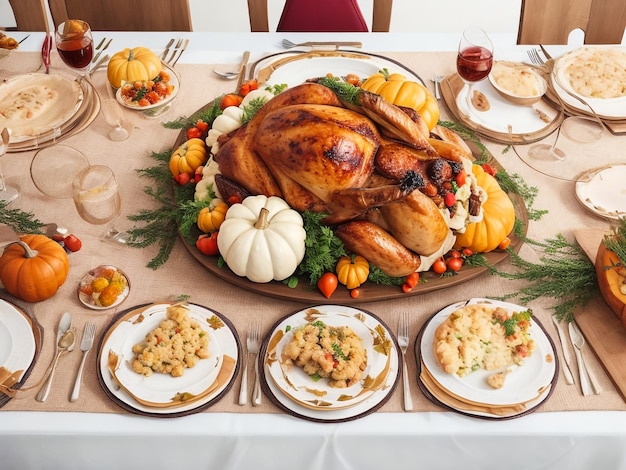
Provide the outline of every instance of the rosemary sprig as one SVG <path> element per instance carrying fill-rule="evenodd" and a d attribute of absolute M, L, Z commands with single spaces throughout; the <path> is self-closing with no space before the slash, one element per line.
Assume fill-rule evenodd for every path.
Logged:
<path fill-rule="evenodd" d="M 518 268 L 517 272 L 511 273 L 498 270 L 492 271 L 497 275 L 506 279 L 523 280 L 530 282 L 527 286 L 523 287 L 517 292 L 504 296 L 503 299 L 518 298 L 523 303 L 527 303 L 541 297 L 547 297 L 555 299 L 559 302 L 552 307 L 555 317 L 560 321 L 571 322 L 574 317 L 574 311 L 578 308 L 585 305 L 594 297 L 599 295 L 599 291 L 594 266 L 579 246 L 575 243 L 568 242 L 562 234 L 557 234 L 554 238 L 541 242 L 528 239 L 523 239 L 527 243 L 535 246 L 543 252 L 538 263 L 525 260 L 512 250 L 508 250 L 512 261 L 512 265 Z"/>
<path fill-rule="evenodd" d="M 622 266 L 626 266 L 626 218 L 623 217 L 618 219 L 617 223 L 612 228 L 610 232 L 604 236 L 603 243 L 607 249 L 613 252 L 618 258 Z"/>
<path fill-rule="evenodd" d="M 8 208 L 9 202 L 0 200 L 0 224 L 4 224 L 10 227 L 17 233 L 25 233 L 29 234 L 36 233 L 40 233 L 44 223 L 38 220 L 33 213 L 24 211 L 17 208 Z"/>

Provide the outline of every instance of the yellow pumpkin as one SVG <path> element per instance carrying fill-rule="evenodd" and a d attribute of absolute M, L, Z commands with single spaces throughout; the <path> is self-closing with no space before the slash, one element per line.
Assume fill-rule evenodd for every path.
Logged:
<path fill-rule="evenodd" d="M 476 252 L 492 252 L 512 230 L 515 222 L 515 212 L 513 204 L 507 194 L 503 191 L 494 177 L 484 171 L 481 165 L 473 165 L 472 170 L 478 185 L 487 193 L 487 199 L 482 206 L 484 212 L 483 219 L 478 222 L 469 223 L 464 234 L 456 234 L 455 248 L 469 248 Z"/>
<path fill-rule="evenodd" d="M 396 105 L 411 108 L 415 110 L 425 122 L 429 130 L 433 129 L 439 120 L 440 112 L 437 101 L 430 91 L 421 83 L 409 80 L 404 75 L 396 73 L 388 74 L 385 70 L 369 76 L 360 87 L 363 89 L 382 96 L 387 101 Z"/>
<path fill-rule="evenodd" d="M 210 233 L 219 229 L 224 220 L 229 207 L 225 202 L 218 198 L 214 198 L 208 207 L 202 208 L 198 214 L 197 220 L 197 224 L 200 230 L 205 233 Z"/>
<path fill-rule="evenodd" d="M 196 169 L 205 163 L 208 157 L 207 150 L 204 141 L 199 138 L 193 138 L 188 140 L 175 149 L 170 158 L 169 165 L 170 170 L 173 176 L 176 177 L 184 173 L 188 174 L 191 178 L 195 173 Z"/>
<path fill-rule="evenodd" d="M 368 279 L 369 273 L 369 262 L 362 256 L 357 255 L 353 257 L 345 256 L 340 258 L 336 266 L 336 270 L 338 281 L 349 289 L 353 289 L 358 287 Z"/>
<path fill-rule="evenodd" d="M 158 76 L 162 69 L 162 63 L 160 58 L 150 49 L 143 47 L 136 47 L 131 49 L 127 48 L 114 54 L 109 61 L 107 69 L 107 76 L 108 80 L 113 87 L 119 88 L 123 82 L 146 81 L 151 80 Z"/>
<path fill-rule="evenodd" d="M 54 295 L 67 278 L 69 267 L 69 260 L 67 254 L 60 244 L 43 235 L 23 235 L 20 240 L 9 245 L 0 258 L 0 279 L 6 289 L 11 295 L 28 302 L 36 302 L 44 300 Z"/>

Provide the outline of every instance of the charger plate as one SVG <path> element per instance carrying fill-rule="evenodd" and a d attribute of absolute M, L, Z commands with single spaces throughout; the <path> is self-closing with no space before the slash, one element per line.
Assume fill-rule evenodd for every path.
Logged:
<path fill-rule="evenodd" d="M 202 328 L 209 336 L 209 357 L 199 361 L 193 368 L 185 369 L 183 376 L 175 378 L 165 374 L 155 373 L 147 377 L 133 371 L 131 365 L 133 345 L 143 341 L 146 335 L 162 321 L 166 318 L 166 310 L 170 303 L 164 302 L 134 307 L 117 315 L 107 328 L 98 346 L 97 365 L 98 379 L 105 393 L 119 406 L 136 414 L 158 417 L 177 417 L 199 412 L 209 407 L 223 397 L 232 386 L 239 369 L 241 360 L 241 345 L 235 329 L 231 322 L 221 314 L 209 308 L 195 304 L 188 304 L 190 318 L 199 322 Z M 111 354 L 117 355 L 118 360 L 114 378 L 109 370 Z"/>
<path fill-rule="evenodd" d="M 500 389 L 492 389 L 486 382 L 486 377 L 497 371 L 478 370 L 464 377 L 444 373 L 439 366 L 433 352 L 433 342 L 435 330 L 456 310 L 466 305 L 484 303 L 505 308 L 510 312 L 526 310 L 526 307 L 486 298 L 474 298 L 469 300 L 452 304 L 433 315 L 422 328 L 415 343 L 415 351 L 419 377 L 418 384 L 431 401 L 470 416 L 498 419 L 518 417 L 533 411 L 544 402 L 552 393 L 554 381 L 558 374 L 559 365 L 553 342 L 539 321 L 533 316 L 531 320 L 530 333 L 535 342 L 536 348 L 531 356 L 520 366 L 510 366 L 504 386 Z"/>
<path fill-rule="evenodd" d="M 357 419 L 372 413 L 381 407 L 391 396 L 399 380 L 400 351 L 395 338 L 386 325 L 373 313 L 353 307 L 338 305 L 319 305 L 294 312 L 280 319 L 272 326 L 261 347 L 259 357 L 262 389 L 273 403 L 286 412 L 300 418 L 317 422 L 341 422 Z M 285 375 L 279 361 L 280 351 L 289 337 L 289 331 L 317 319 L 334 326 L 347 325 L 354 326 L 359 333 L 368 351 L 373 357 L 368 356 L 368 365 L 361 383 L 347 389 L 337 390 L 319 382 L 314 382 L 309 377 L 310 389 L 301 388 L 304 378 L 296 375 L 294 370 Z M 298 390 L 288 383 L 290 378 L 295 378 Z M 370 379 L 377 382 L 376 386 L 368 387 Z M 376 377 L 368 376 L 372 372 Z"/>

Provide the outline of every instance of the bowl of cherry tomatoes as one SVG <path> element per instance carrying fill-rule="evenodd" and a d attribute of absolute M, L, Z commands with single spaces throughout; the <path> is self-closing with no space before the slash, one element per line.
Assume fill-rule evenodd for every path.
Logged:
<path fill-rule="evenodd" d="M 174 69 L 163 63 L 163 68 L 157 77 L 151 80 L 145 81 L 124 82 L 120 88 L 116 91 L 116 100 L 123 106 L 127 108 L 141 111 L 148 115 L 153 114 L 155 111 L 167 108 L 177 95 L 180 87 L 180 77 Z"/>

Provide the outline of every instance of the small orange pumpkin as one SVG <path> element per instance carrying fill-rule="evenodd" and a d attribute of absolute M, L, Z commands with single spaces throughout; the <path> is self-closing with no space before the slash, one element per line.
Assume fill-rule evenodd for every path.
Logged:
<path fill-rule="evenodd" d="M 224 220 L 229 207 L 225 202 L 215 197 L 211 202 L 209 206 L 201 209 L 198 215 L 197 222 L 199 229 L 205 233 L 210 233 L 219 229 Z"/>
<path fill-rule="evenodd" d="M 20 240 L 8 245 L 0 258 L 0 279 L 6 289 L 11 295 L 28 302 L 36 302 L 44 300 L 54 295 L 66 279 L 69 271 L 69 260 L 67 254 L 60 244 L 43 235 L 32 234 L 21 236 Z"/>
<path fill-rule="evenodd" d="M 206 147 L 204 141 L 199 138 L 193 138 L 188 140 L 175 149 L 170 158 L 169 167 L 172 174 L 175 177 L 186 172 L 192 178 L 195 173 L 196 169 L 205 163 L 208 157 Z"/>
<path fill-rule="evenodd" d="M 357 288 L 367 280 L 369 275 L 369 262 L 362 256 L 357 255 L 353 257 L 347 256 L 341 257 L 336 266 L 336 270 L 338 281 L 349 289 Z"/>

